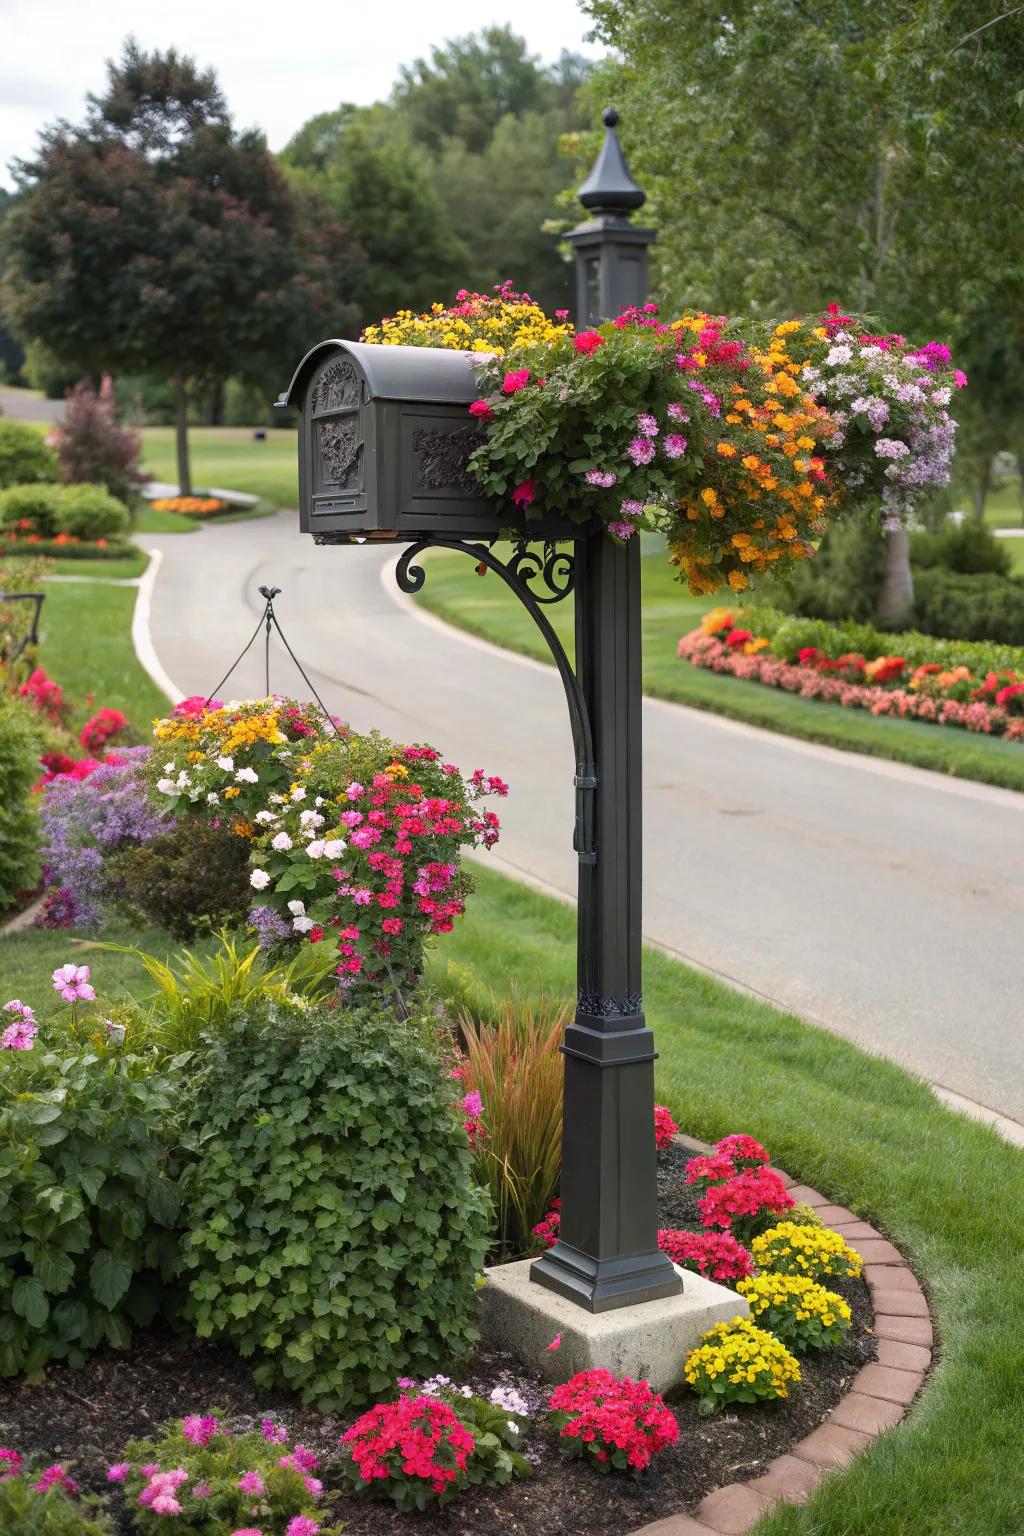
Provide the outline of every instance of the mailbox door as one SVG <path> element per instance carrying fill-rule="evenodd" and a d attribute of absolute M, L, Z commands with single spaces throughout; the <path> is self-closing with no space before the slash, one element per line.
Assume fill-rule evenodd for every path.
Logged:
<path fill-rule="evenodd" d="M 397 529 L 405 533 L 446 532 L 458 537 L 465 535 L 496 537 L 502 525 L 501 504 L 485 497 L 466 466 L 470 454 L 480 440 L 479 428 L 467 415 L 466 405 L 408 401 L 387 408 L 398 416 L 393 428 L 389 419 L 388 440 L 397 444 L 397 464 L 388 467 L 395 476 Z"/>
<path fill-rule="evenodd" d="M 340 349 L 329 356 L 310 380 L 304 414 L 305 452 L 300 453 L 300 529 L 313 535 L 342 530 L 358 531 L 378 527 L 373 509 L 376 456 L 373 428 L 373 407 L 367 404 L 365 384 L 354 362 Z"/>

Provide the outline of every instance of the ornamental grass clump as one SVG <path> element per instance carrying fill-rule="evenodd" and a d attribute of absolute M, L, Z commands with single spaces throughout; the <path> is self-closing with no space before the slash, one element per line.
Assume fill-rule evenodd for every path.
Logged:
<path fill-rule="evenodd" d="M 815 1281 L 825 1277 L 848 1279 L 860 1277 L 864 1261 L 839 1233 L 823 1226 L 797 1224 L 791 1220 L 776 1225 L 754 1238 L 751 1247 L 758 1269 L 779 1274 L 802 1275 Z"/>
<path fill-rule="evenodd" d="M 133 1528 L 141 1533 L 173 1532 L 173 1536 L 234 1536 L 244 1530 L 279 1536 L 338 1536 L 340 1528 L 333 1525 L 322 1507 L 325 1501 L 318 1456 L 300 1444 L 293 1444 L 284 1428 L 271 1418 L 263 1419 L 261 1429 L 235 1434 L 213 1414 L 193 1414 L 165 1426 L 158 1439 L 132 1441 L 106 1474 L 109 1484 L 123 1488 L 126 1514 Z"/>
<path fill-rule="evenodd" d="M 555 1388 L 548 1399 L 549 1421 L 559 1436 L 559 1450 L 568 1459 L 588 1458 L 602 1471 L 643 1471 L 657 1453 L 676 1443 L 680 1430 L 674 1416 L 648 1382 L 616 1377 L 605 1369 L 596 1369 L 577 1373 L 569 1381 Z"/>
<path fill-rule="evenodd" d="M 728 1322 L 720 1323 L 703 1335 L 700 1344 L 687 1357 L 684 1367 L 684 1379 L 701 1398 L 699 1411 L 703 1414 L 714 1413 L 727 1403 L 746 1403 L 787 1398 L 791 1387 L 801 1380 L 800 1365 L 778 1337 L 748 1319 L 739 1316 Z"/>
<path fill-rule="evenodd" d="M 340 1439 L 346 1457 L 342 1474 L 354 1492 L 392 1500 L 401 1511 L 420 1510 L 453 1502 L 468 1486 L 501 1485 L 532 1475 L 532 1465 L 520 1451 L 531 1423 L 525 1405 L 514 1390 L 496 1388 L 488 1400 L 440 1375 L 419 1385 L 406 1377 L 398 1382 L 405 1390 L 397 1401 L 380 1404 L 362 1416 Z"/>
<path fill-rule="evenodd" d="M 432 1009 L 403 1018 L 384 1008 L 321 1009 L 280 1004 L 236 1018 L 225 1032 L 200 1040 L 203 1068 L 187 1086 L 188 1120 L 181 1140 L 193 1159 L 183 1176 L 184 1236 L 179 1274 L 186 1290 L 185 1315 L 200 1337 L 227 1338 L 251 1364 L 257 1384 L 284 1386 L 325 1411 L 338 1412 L 388 1391 L 399 1376 L 430 1376 L 443 1361 L 462 1359 L 476 1339 L 476 1277 L 484 1262 L 493 1219 L 488 1199 L 474 1182 L 470 1152 Z"/>
<path fill-rule="evenodd" d="M 805 1275 L 764 1273 L 741 1281 L 736 1288 L 749 1302 L 752 1315 L 758 1323 L 796 1351 L 834 1346 L 851 1327 L 851 1311 L 846 1301 L 836 1293 L 826 1289 Z"/>

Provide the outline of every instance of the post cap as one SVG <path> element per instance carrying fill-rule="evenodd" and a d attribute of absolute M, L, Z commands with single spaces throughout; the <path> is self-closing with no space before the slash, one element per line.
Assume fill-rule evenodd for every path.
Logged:
<path fill-rule="evenodd" d="M 603 145 L 590 173 L 579 190 L 578 197 L 583 206 L 594 213 L 624 216 L 641 207 L 646 200 L 646 194 L 632 178 L 620 146 L 615 129 L 620 119 L 617 110 L 608 106 L 602 115 L 606 130 Z"/>

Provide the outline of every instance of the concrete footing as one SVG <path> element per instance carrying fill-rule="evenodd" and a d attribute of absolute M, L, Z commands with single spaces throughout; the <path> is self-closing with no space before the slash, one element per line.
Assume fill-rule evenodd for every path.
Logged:
<path fill-rule="evenodd" d="M 681 1382 L 684 1358 L 697 1345 L 702 1334 L 717 1323 L 749 1315 L 748 1302 L 733 1291 L 693 1273 L 680 1270 L 683 1294 L 594 1314 L 530 1280 L 530 1259 L 487 1269 L 481 1319 L 484 1341 L 512 1353 L 551 1381 L 564 1381 L 579 1371 L 603 1367 L 618 1376 L 648 1380 L 656 1391 L 663 1392 Z M 559 1333 L 562 1340 L 557 1350 L 547 1348 Z"/>

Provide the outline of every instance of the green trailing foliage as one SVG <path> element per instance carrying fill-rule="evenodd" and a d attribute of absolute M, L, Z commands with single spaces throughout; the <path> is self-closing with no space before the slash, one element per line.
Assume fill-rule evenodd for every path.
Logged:
<path fill-rule="evenodd" d="M 201 1337 L 227 1337 L 253 1364 L 258 1384 L 286 1386 L 327 1412 L 342 1410 L 392 1386 L 397 1376 L 428 1376 L 443 1362 L 458 1361 L 475 1337 L 475 1277 L 483 1262 L 491 1213 L 487 1198 L 474 1187 L 469 1146 L 454 1109 L 452 1088 L 436 1039 L 437 1020 L 428 1014 L 400 1020 L 386 1011 L 314 1012 L 279 1008 L 240 1022 L 232 1038 L 211 1043 L 185 1138 L 194 1160 L 186 1175 L 182 1277 L 187 1289 L 186 1316 Z"/>
<path fill-rule="evenodd" d="M 29 800 L 30 788 L 39 775 L 39 741 L 29 713 L 16 699 L 0 694 L 0 913 L 13 906 L 21 894 L 33 890 L 40 876 L 40 822 Z"/>
<path fill-rule="evenodd" d="M 0 419 L 0 488 L 23 483 L 60 480 L 60 470 L 57 457 L 39 432 L 27 424 Z"/>
<path fill-rule="evenodd" d="M 123 1349 L 131 1342 L 133 1324 L 145 1325 L 169 1306 L 166 1285 L 174 1266 L 180 1202 L 176 1182 L 169 1169 L 167 1121 L 180 1093 L 180 1072 L 188 1058 L 173 1059 L 160 1071 L 151 1059 L 125 1052 L 101 1027 L 92 1039 L 77 1039 L 72 1032 L 48 1045 L 42 1034 L 33 1048 L 7 1056 L 0 1109 L 0 1376 L 39 1372 L 53 1358 L 80 1364 L 102 1341 Z"/>

